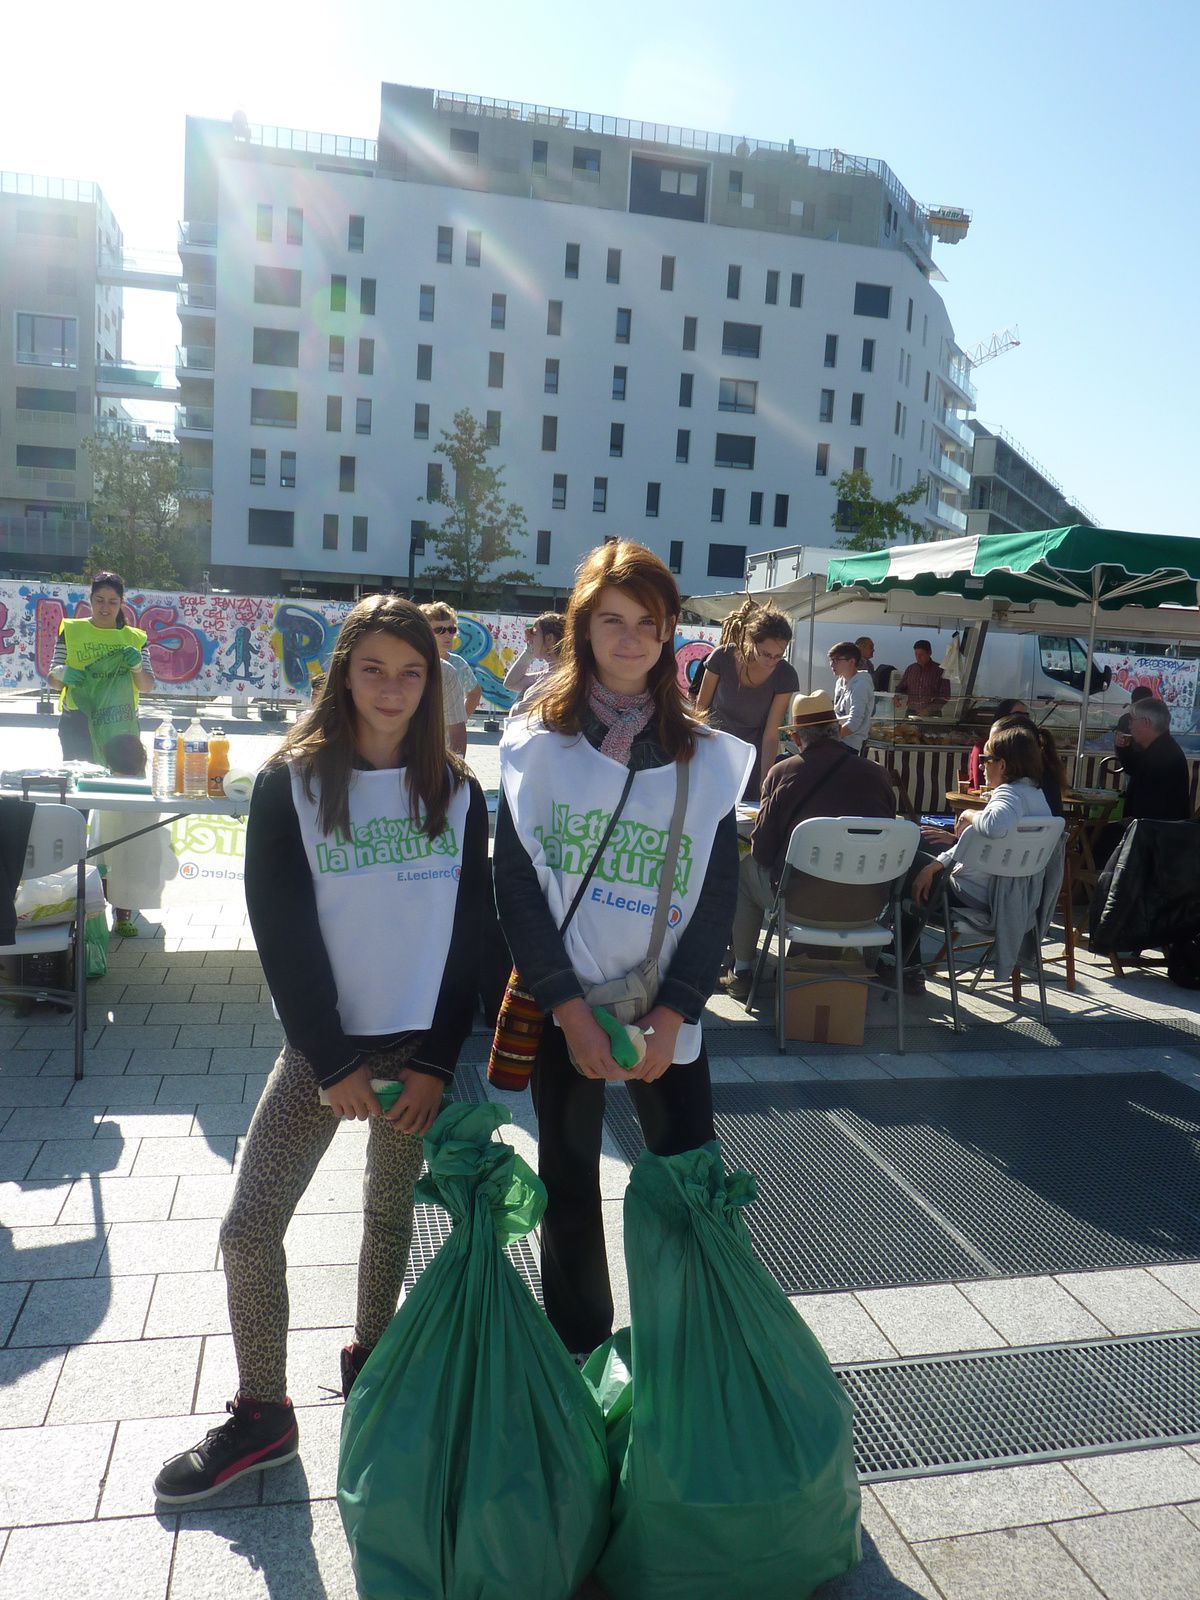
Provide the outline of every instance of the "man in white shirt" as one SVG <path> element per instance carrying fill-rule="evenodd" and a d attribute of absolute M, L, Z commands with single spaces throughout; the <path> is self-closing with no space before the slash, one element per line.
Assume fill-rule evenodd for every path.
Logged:
<path fill-rule="evenodd" d="M 443 671 L 443 701 L 447 743 L 456 754 L 465 755 L 467 742 L 466 721 L 481 700 L 482 691 L 468 662 L 450 650 L 458 629 L 458 620 L 455 610 L 443 601 L 423 604 L 421 610 L 429 622 L 437 643 Z"/>
<path fill-rule="evenodd" d="M 840 725 L 840 737 L 854 754 L 861 754 L 868 735 L 873 709 L 874 693 L 868 673 L 860 671 L 862 658 L 860 648 L 855 642 L 847 640 L 835 644 L 827 654 L 835 679 L 833 701 Z"/>

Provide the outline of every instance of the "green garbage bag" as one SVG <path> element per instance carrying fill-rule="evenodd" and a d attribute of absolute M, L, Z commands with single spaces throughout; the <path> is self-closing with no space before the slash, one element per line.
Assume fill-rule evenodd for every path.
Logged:
<path fill-rule="evenodd" d="M 504 1244 L 530 1232 L 545 1208 L 545 1189 L 522 1159 L 492 1135 L 511 1115 L 501 1106 L 450 1104 L 424 1139 L 428 1172 L 418 1185 L 417 1198 L 445 1206 L 454 1220 L 452 1234 L 403 1302 L 351 1391 L 343 1416 L 337 1494 L 361 1600 L 568 1600 L 592 1571 L 608 1531 L 611 1488 L 602 1413 L 577 1369 L 503 1251 Z"/>
<path fill-rule="evenodd" d="M 860 1559 L 860 1496 L 853 1459 L 852 1408 L 816 1338 L 754 1255 L 740 1209 L 755 1198 L 755 1180 L 744 1171 L 726 1175 L 718 1143 L 666 1159 L 644 1152 L 631 1174 L 623 1212 L 632 1326 L 594 1353 L 583 1370 L 606 1414 L 611 1450 L 617 1461 L 611 1537 L 596 1570 L 613 1600 L 802 1600 L 822 1583 L 851 1569 Z"/>
<path fill-rule="evenodd" d="M 72 694 L 77 708 L 86 714 L 94 758 L 102 765 L 107 765 L 106 750 L 112 738 L 129 734 L 139 737 L 135 688 L 129 667 L 121 658 L 122 652 L 113 651 L 90 662 L 83 670 L 83 681 L 72 685 Z"/>
<path fill-rule="evenodd" d="M 107 955 L 110 939 L 110 933 L 107 909 L 85 917 L 85 942 L 86 978 L 92 979 L 104 976 L 108 969 Z"/>

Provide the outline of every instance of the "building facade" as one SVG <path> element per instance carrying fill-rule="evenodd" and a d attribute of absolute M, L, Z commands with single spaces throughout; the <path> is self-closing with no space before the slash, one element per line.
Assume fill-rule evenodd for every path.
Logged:
<path fill-rule="evenodd" d="M 974 389 L 938 292 L 928 218 L 884 164 L 847 155 L 385 84 L 377 141 L 188 119 L 181 257 L 178 438 L 196 490 L 212 484 L 212 580 L 239 589 L 403 583 L 437 559 L 426 527 L 441 518 L 426 502 L 446 461 L 435 446 L 463 406 L 486 425 L 509 497 L 524 509 L 529 532 L 518 564 L 534 576 L 517 601 L 563 594 L 583 553 L 607 536 L 633 536 L 660 553 L 690 593 L 721 588 L 742 577 L 748 551 L 781 542 L 830 543 L 838 475 L 858 466 L 883 498 L 926 478 L 927 496 L 914 510 L 934 537 L 965 531 Z"/>
<path fill-rule="evenodd" d="M 973 419 L 970 424 L 974 439 L 971 468 L 970 504 L 967 517 L 967 530 L 971 535 L 1031 531 L 1075 525 L 1096 525 L 1093 517 L 1076 501 L 1069 498 L 1059 483 L 1002 429 L 990 428 Z"/>

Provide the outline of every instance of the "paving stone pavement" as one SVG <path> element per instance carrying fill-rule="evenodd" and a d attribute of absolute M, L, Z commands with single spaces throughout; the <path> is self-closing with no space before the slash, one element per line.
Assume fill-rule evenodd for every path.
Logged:
<path fill-rule="evenodd" d="M 71 1600 L 119 1594 L 123 1600 L 353 1600 L 354 1584 L 333 1496 L 341 1405 L 326 1395 L 353 1312 L 364 1132 L 341 1128 L 294 1220 L 288 1239 L 291 1290 L 290 1387 L 299 1410 L 304 1455 L 284 1469 L 248 1478 L 190 1513 L 157 1511 L 149 1486 L 159 1463 L 219 1421 L 235 1380 L 216 1236 L 249 1119 L 280 1039 L 241 906 L 199 904 L 144 917 L 142 938 L 113 942 L 108 976 L 90 987 L 89 1051 L 84 1081 L 73 1083 L 66 1024 L 49 1017 L 0 1020 L 0 1600 Z M 821 1600 L 967 1599 L 1162 1600 L 1200 1595 L 1200 1446 L 1175 1446 L 875 1484 L 864 1493 L 865 1563 L 820 1592 Z M 1200 1264 L 795 1297 L 795 1303 L 836 1363 L 1200 1327 Z M 965 1002 L 989 1049 L 967 1049 L 944 1027 L 932 1046 L 897 1055 L 889 1002 L 872 995 L 866 1046 L 774 1049 L 768 1034 L 723 996 L 711 1004 L 713 1078 L 728 1082 L 1159 1070 L 1200 1089 L 1200 1048 L 1195 1039 L 1102 1051 L 1035 1044 L 1014 1032 L 1007 994 L 992 987 Z M 1200 1003 L 1151 975 L 1116 984 L 1084 955 L 1073 996 L 1052 976 L 1051 1009 L 1056 1020 L 1196 1022 Z M 628 1165 L 606 1137 L 601 1178 L 618 1320 L 628 1314 L 621 1248 L 621 1203 Z M 527 1101 L 500 1096 L 514 1113 L 504 1136 L 533 1160 L 537 1128 Z M 946 994 L 935 982 L 908 1015 L 914 1025 L 945 1016 Z M 474 1035 L 463 1060 L 481 1063 L 486 1041 Z"/>

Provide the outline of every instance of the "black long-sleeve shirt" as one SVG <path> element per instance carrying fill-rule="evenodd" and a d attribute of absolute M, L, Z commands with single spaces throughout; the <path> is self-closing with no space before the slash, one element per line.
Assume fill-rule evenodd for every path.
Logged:
<path fill-rule="evenodd" d="M 1182 749 L 1170 734 L 1162 734 L 1144 748 L 1132 745 L 1118 749 L 1117 758 L 1128 778 L 1124 814 L 1129 819 L 1144 818 L 1165 821 L 1185 821 L 1191 818 L 1190 785 L 1187 760 Z"/>
<path fill-rule="evenodd" d="M 549 909 L 531 859 L 514 826 L 502 790 L 496 825 L 493 864 L 497 909 L 517 971 L 539 1005 L 546 1012 L 583 995 L 583 988 L 573 969 L 556 922 Z M 688 1023 L 696 1023 L 715 988 L 730 937 L 737 895 L 738 857 L 736 817 L 733 809 L 719 821 L 697 904 L 662 978 L 656 1003 L 678 1012 Z M 653 723 L 635 737 L 629 766 L 636 772 L 669 764 Z M 607 730 L 594 718 L 585 725 L 584 736 L 598 749 Z"/>
<path fill-rule="evenodd" d="M 481 931 L 489 918 L 488 821 L 485 797 L 475 777 L 468 778 L 470 794 L 450 946 L 431 1026 L 424 1033 L 407 1031 L 384 1037 L 346 1035 L 339 1018 L 337 987 L 318 917 L 315 891 L 286 766 L 273 766 L 260 773 L 254 788 L 247 826 L 245 885 L 247 907 L 264 973 L 288 1041 L 311 1062 L 319 1084 L 326 1088 L 348 1076 L 371 1054 L 402 1043 L 415 1042 L 410 1067 L 450 1082 L 475 1012 L 481 954 Z M 397 982 L 401 981 L 405 951 L 396 950 Z"/>

